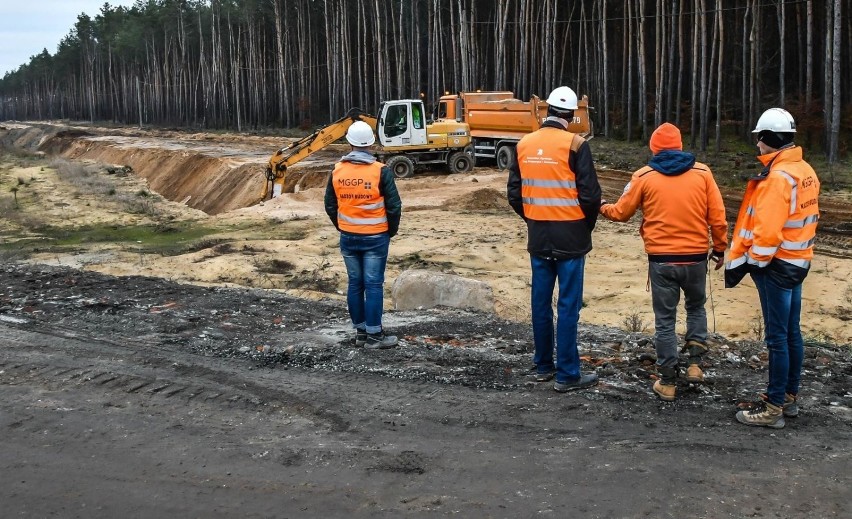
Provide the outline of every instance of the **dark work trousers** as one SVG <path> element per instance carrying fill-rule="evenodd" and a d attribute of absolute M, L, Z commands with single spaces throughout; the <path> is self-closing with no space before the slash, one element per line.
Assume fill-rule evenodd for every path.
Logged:
<path fill-rule="evenodd" d="M 705 344 L 707 333 L 707 322 L 705 306 L 706 292 L 707 260 L 695 263 L 683 264 L 659 263 L 649 262 L 649 271 L 653 308 L 655 315 L 655 338 L 657 358 L 657 365 L 661 367 L 676 367 L 678 363 L 678 339 L 675 331 L 677 311 L 681 290 L 685 294 L 686 326 L 685 341 L 694 340 Z"/>

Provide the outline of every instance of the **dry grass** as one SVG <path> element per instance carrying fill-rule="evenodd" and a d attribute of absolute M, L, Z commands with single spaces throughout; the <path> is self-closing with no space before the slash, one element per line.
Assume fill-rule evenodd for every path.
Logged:
<path fill-rule="evenodd" d="M 633 333 L 639 333 L 647 331 L 650 325 L 650 323 L 644 320 L 638 312 L 633 313 L 624 317 L 622 321 L 622 328 L 627 331 Z"/>
<path fill-rule="evenodd" d="M 100 167 L 93 165 L 87 165 L 76 162 L 72 162 L 62 159 L 55 159 L 49 165 L 57 171 L 58 177 L 63 181 L 73 186 L 82 193 L 102 195 L 114 195 L 116 192 L 116 184 L 110 179 L 105 177 L 100 174 Z"/>

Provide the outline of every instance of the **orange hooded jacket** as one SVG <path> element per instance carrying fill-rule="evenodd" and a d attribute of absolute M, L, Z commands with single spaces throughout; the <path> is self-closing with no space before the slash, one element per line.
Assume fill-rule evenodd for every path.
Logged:
<path fill-rule="evenodd" d="M 723 254 L 727 246 L 727 224 L 721 194 L 710 170 L 706 165 L 696 162 L 693 155 L 682 151 L 681 134 L 677 127 L 669 123 L 663 123 L 652 135 L 649 145 L 655 155 L 648 165 L 635 172 L 617 203 L 603 205 L 600 210 L 603 216 L 613 221 L 623 222 L 629 220 L 640 207 L 643 215 L 640 231 L 650 262 L 696 262 L 705 259 L 710 248 L 708 234 L 712 234 L 712 249 L 718 254 Z"/>

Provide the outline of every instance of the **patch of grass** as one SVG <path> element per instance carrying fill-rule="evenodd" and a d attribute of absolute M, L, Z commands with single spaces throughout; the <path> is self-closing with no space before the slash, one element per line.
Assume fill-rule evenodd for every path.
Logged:
<path fill-rule="evenodd" d="M 622 326 L 624 330 L 633 333 L 646 332 L 651 323 L 644 320 L 642 316 L 638 312 L 634 312 L 622 318 Z"/>
<path fill-rule="evenodd" d="M 762 314 L 758 314 L 749 322 L 749 329 L 752 334 L 753 339 L 758 342 L 763 341 L 765 333 L 764 322 Z"/>
<path fill-rule="evenodd" d="M 413 269 L 438 270 L 447 273 L 452 273 L 454 265 L 452 262 L 432 261 L 422 257 L 418 252 L 413 252 L 401 257 L 388 257 L 388 263 L 397 266 L 400 270 Z"/>
<path fill-rule="evenodd" d="M 335 293 L 337 289 L 337 275 L 330 271 L 331 264 L 326 257 L 321 257 L 316 262 L 312 270 L 305 269 L 286 282 L 287 288 L 299 288 L 312 290 L 325 293 Z"/>
<path fill-rule="evenodd" d="M 0 250 L 18 249 L 35 252 L 70 250 L 75 250 L 91 243 L 111 243 L 132 245 L 132 251 L 165 255 L 178 255 L 205 249 L 222 243 L 222 239 L 208 238 L 210 234 L 219 233 L 218 229 L 199 226 L 180 225 L 165 227 L 158 225 L 125 226 L 115 225 L 104 225 L 102 226 L 89 226 L 72 229 L 51 227 L 41 227 L 39 231 L 40 237 L 36 239 L 23 239 L 16 242 L 0 244 Z"/>
<path fill-rule="evenodd" d="M 270 259 L 272 260 L 258 261 L 255 263 L 255 267 L 258 272 L 269 274 L 289 274 L 295 269 L 295 265 L 287 260 L 277 259 Z"/>
<path fill-rule="evenodd" d="M 72 162 L 62 159 L 55 159 L 50 164 L 57 172 L 58 177 L 62 180 L 77 188 L 80 192 L 98 194 L 114 194 L 116 191 L 116 185 L 112 180 L 100 174 L 100 167 L 93 165 L 88 165 L 77 162 Z"/>

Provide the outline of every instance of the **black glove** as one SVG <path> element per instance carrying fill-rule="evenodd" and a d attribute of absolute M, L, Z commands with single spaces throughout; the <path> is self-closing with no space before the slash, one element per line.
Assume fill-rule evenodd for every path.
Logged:
<path fill-rule="evenodd" d="M 750 264 L 744 263 L 733 269 L 725 269 L 725 288 L 733 288 L 750 272 L 751 268 Z"/>
<path fill-rule="evenodd" d="M 714 262 L 715 264 L 714 270 L 719 270 L 724 264 L 724 251 L 720 252 L 716 251 L 711 251 L 708 257 L 708 261 Z"/>

